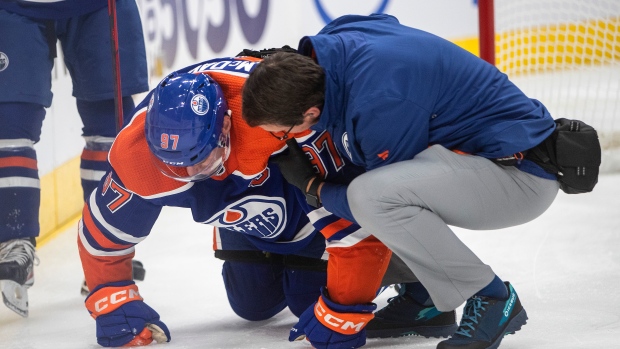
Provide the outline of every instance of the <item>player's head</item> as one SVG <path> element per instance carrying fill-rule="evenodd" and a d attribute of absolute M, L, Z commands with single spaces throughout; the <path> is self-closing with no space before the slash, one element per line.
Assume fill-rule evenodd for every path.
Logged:
<path fill-rule="evenodd" d="M 220 87 L 210 76 L 203 74 L 185 74 L 173 73 L 162 80 L 152 94 L 147 111 L 145 130 L 147 142 L 155 163 L 164 175 L 180 181 L 195 181 L 208 178 L 220 172 L 229 153 L 230 127 L 231 123 L 227 103 Z"/>

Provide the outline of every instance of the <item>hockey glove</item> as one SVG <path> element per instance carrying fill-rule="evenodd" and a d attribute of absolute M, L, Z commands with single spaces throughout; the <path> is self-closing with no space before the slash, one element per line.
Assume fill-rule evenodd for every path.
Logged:
<path fill-rule="evenodd" d="M 305 152 L 301 149 L 295 139 L 292 138 L 286 141 L 288 148 L 288 153 L 282 153 L 275 156 L 270 160 L 277 164 L 283 176 L 289 183 L 298 188 L 304 193 L 309 204 L 315 207 L 319 207 L 318 196 L 317 190 L 319 185 L 322 181 L 317 175 L 314 168 Z M 308 183 L 315 178 L 310 189 L 308 191 Z"/>
<path fill-rule="evenodd" d="M 290 331 L 289 341 L 301 340 L 305 338 L 309 340 L 313 347 L 317 349 L 347 349 L 358 348 L 366 344 L 366 331 L 364 328 L 374 316 L 373 312 L 376 308 L 376 304 L 372 303 L 347 306 L 335 303 L 329 299 L 325 288 L 321 289 L 322 294 L 319 299 L 302 314 L 298 322 Z"/>
<path fill-rule="evenodd" d="M 137 286 L 131 280 L 100 285 L 92 291 L 85 301 L 86 306 L 91 315 L 96 321 L 96 334 L 98 344 L 105 347 L 132 346 L 148 345 L 154 340 L 159 343 L 170 341 L 171 337 L 168 328 L 160 319 L 159 314 L 145 303 L 139 294 Z"/>

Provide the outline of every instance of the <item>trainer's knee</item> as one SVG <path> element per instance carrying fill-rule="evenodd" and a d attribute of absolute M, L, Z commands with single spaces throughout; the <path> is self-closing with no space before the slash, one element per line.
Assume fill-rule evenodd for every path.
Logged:
<path fill-rule="evenodd" d="M 365 217 L 369 217 L 382 210 L 382 199 L 385 188 L 384 181 L 382 178 L 383 174 L 376 170 L 374 170 L 363 174 L 354 179 L 349 185 L 347 191 L 347 197 L 350 208 L 353 215 L 359 222 L 359 218 Z"/>

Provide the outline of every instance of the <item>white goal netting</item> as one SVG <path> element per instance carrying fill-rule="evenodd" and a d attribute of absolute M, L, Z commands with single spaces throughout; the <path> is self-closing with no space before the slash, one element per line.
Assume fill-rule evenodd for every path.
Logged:
<path fill-rule="evenodd" d="M 495 24 L 496 66 L 510 77 L 529 97 L 538 99 L 544 103 L 555 118 L 579 119 L 594 126 L 598 131 L 603 149 L 603 163 L 600 170 L 608 172 L 620 170 L 620 0 L 495 0 Z"/>

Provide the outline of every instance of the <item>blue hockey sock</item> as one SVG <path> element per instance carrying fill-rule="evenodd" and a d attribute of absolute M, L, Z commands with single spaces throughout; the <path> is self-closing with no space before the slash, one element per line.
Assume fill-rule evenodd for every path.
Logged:
<path fill-rule="evenodd" d="M 420 304 L 427 306 L 433 305 L 433 303 L 428 292 L 424 286 L 419 282 L 415 282 L 411 283 L 405 283 L 401 285 L 405 288 L 405 293 L 409 295 L 413 300 Z"/>
<path fill-rule="evenodd" d="M 504 283 L 498 276 L 494 276 L 496 277 L 485 287 L 475 294 L 478 296 L 489 297 L 489 298 L 500 299 L 502 300 L 508 298 L 508 292 Z"/>
<path fill-rule="evenodd" d="M 115 115 L 115 103 L 114 99 L 95 101 L 88 101 L 77 98 L 76 105 L 84 126 L 82 130 L 85 137 L 97 135 L 98 136 L 115 137 L 117 132 L 117 121 Z M 135 105 L 131 96 L 127 96 L 122 99 L 124 121 L 130 120 Z"/>

